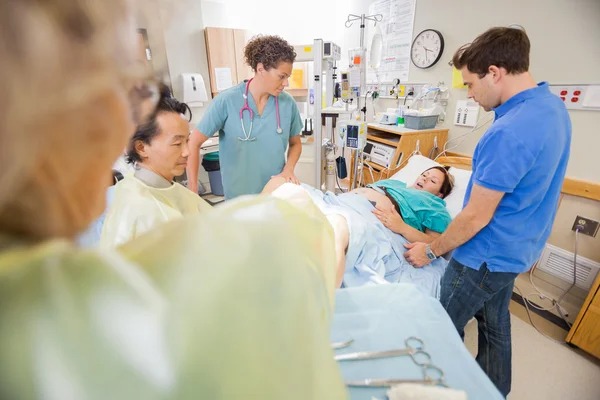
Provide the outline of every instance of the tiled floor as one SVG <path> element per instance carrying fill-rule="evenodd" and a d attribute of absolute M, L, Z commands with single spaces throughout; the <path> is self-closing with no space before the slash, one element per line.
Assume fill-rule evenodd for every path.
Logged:
<path fill-rule="evenodd" d="M 600 400 L 600 361 L 578 349 L 572 348 L 566 345 L 558 344 L 543 336 L 531 326 L 524 307 L 511 301 L 513 357 L 512 391 L 507 399 L 512 400 L 534 400 L 538 399 L 551 400 L 575 399 L 580 400 Z M 556 340 L 564 341 L 567 332 L 537 315 L 532 314 L 533 321 L 540 330 Z M 477 351 L 477 322 L 471 321 L 465 330 L 465 343 L 470 352 L 475 355 Z"/>

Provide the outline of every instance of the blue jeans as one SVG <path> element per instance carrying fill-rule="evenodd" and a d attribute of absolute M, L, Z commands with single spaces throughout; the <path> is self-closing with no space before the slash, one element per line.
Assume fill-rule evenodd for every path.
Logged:
<path fill-rule="evenodd" d="M 440 301 L 450 316 L 460 336 L 464 339 L 464 328 L 471 318 L 475 317 L 478 322 L 479 338 L 477 361 L 481 367 L 504 396 L 509 394 L 511 387 L 511 330 L 509 305 L 517 273 L 490 272 L 485 263 L 477 270 L 472 269 L 451 258 L 441 282 L 441 297 Z"/>

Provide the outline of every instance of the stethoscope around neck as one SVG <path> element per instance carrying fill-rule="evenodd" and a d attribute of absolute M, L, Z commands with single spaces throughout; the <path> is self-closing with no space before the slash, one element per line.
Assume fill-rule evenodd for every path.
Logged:
<path fill-rule="evenodd" d="M 252 79 L 250 79 L 246 84 L 245 91 L 243 95 L 244 101 L 244 105 L 240 111 L 240 120 L 243 133 L 245 137 L 237 137 L 238 140 L 247 142 L 256 140 L 256 137 L 251 137 L 252 133 L 254 112 L 248 105 L 248 96 L 249 86 Z M 281 134 L 283 131 L 281 127 L 278 101 L 278 97 L 274 95 L 275 99 L 275 103 L 277 126 L 277 133 Z M 250 119 L 250 128 L 248 132 L 245 130 L 243 116 L 244 111 L 248 111 Z"/>

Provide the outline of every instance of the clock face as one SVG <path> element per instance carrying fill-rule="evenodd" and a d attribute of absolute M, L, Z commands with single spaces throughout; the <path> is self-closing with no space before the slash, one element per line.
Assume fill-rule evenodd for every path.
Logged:
<path fill-rule="evenodd" d="M 431 29 L 427 29 L 418 34 L 414 40 L 411 49 L 411 59 L 415 66 L 425 69 L 430 67 L 437 63 L 441 57 L 444 49 L 444 40 L 442 35 L 439 31 Z"/>

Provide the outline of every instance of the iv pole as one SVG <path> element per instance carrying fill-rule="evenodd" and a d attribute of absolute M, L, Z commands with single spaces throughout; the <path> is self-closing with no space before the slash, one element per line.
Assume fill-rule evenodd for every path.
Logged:
<path fill-rule="evenodd" d="M 383 18 L 383 14 L 376 14 L 367 16 L 364 14 L 359 15 L 349 14 L 346 22 L 345 23 L 345 28 L 350 28 L 353 24 L 354 21 L 360 20 L 360 48 L 365 50 L 365 56 L 366 54 L 366 48 L 364 44 L 366 21 L 374 21 L 374 26 L 376 26 L 377 22 L 381 22 Z M 360 107 L 361 99 L 361 94 L 366 91 L 366 60 L 363 60 L 361 64 L 361 78 L 360 89 L 359 95 L 357 101 L 357 110 L 366 113 L 366 101 L 362 108 Z"/>
<path fill-rule="evenodd" d="M 364 44 L 366 21 L 374 21 L 374 26 L 376 26 L 377 22 L 381 22 L 383 18 L 383 14 L 376 14 L 367 16 L 364 14 L 359 15 L 349 14 L 344 26 L 349 29 L 353 24 L 354 21 L 360 20 L 360 48 L 365 50 L 364 54 L 366 55 L 366 48 Z M 366 59 L 361 60 L 361 67 L 360 90 L 357 97 L 357 111 L 364 113 L 362 119 L 366 121 L 366 98 L 363 106 L 361 108 L 362 93 L 367 91 L 366 82 Z M 356 188 L 357 184 L 357 178 L 359 166 L 359 162 L 362 158 L 362 149 L 357 149 L 354 161 L 354 170 L 353 179 L 349 186 L 351 190 Z"/>

